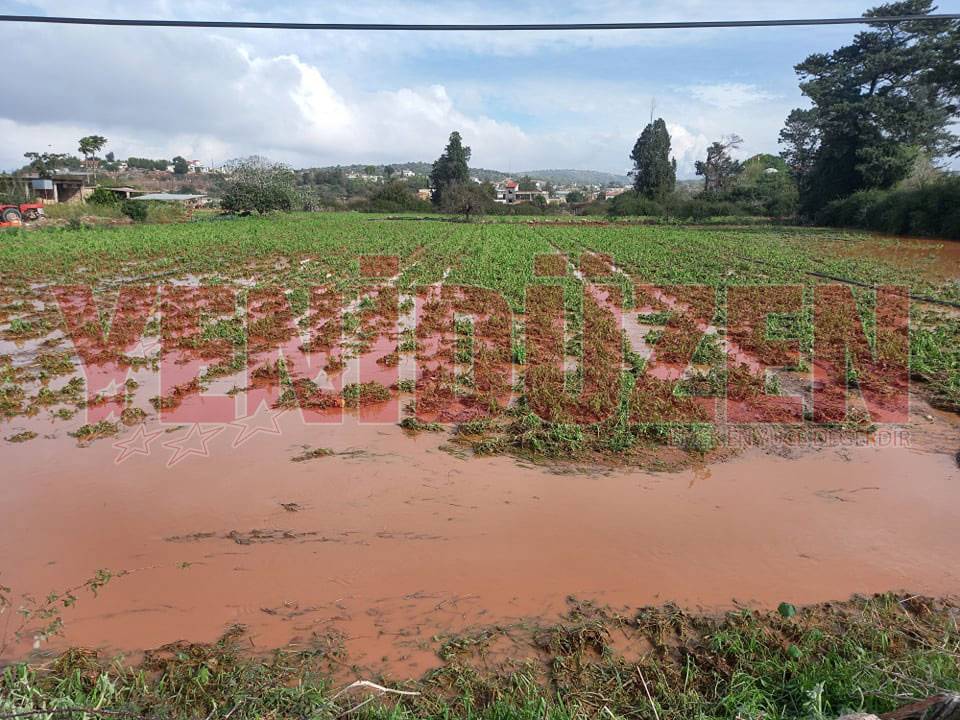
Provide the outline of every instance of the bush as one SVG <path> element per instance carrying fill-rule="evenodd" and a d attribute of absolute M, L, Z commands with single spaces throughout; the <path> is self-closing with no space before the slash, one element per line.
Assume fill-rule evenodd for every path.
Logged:
<path fill-rule="evenodd" d="M 473 216 L 482 214 L 493 209 L 495 202 L 481 186 L 471 183 L 459 183 L 449 185 L 444 189 L 440 208 L 442 212 L 461 215 L 468 221 Z M 538 208 L 537 213 L 543 212 Z"/>
<path fill-rule="evenodd" d="M 407 211 L 430 212 L 432 207 L 429 201 L 421 200 L 404 181 L 394 180 L 382 186 L 371 195 L 367 206 L 370 211 L 377 212 L 402 212 Z"/>
<path fill-rule="evenodd" d="M 938 181 L 921 187 L 887 190 L 872 190 L 862 191 L 845 198 L 831 202 L 816 215 L 815 219 L 818 224 L 841 227 L 856 227 L 891 234 L 932 236 L 950 239 L 960 239 L 960 177 L 944 177 Z"/>
<path fill-rule="evenodd" d="M 302 204 L 295 185 L 296 175 L 285 165 L 272 163 L 262 158 L 251 158 L 238 162 L 229 169 L 229 174 L 221 201 L 221 207 L 228 212 L 248 213 L 255 212 L 262 214 L 273 211 L 289 211 L 297 208 Z"/>
<path fill-rule="evenodd" d="M 147 218 L 148 212 L 148 208 L 146 203 L 142 201 L 130 200 L 125 200 L 121 206 L 121 212 L 127 217 L 136 222 L 144 222 Z"/>
<path fill-rule="evenodd" d="M 88 203 L 99 205 L 113 205 L 118 203 L 119 199 L 118 195 L 112 192 L 105 187 L 98 185 L 87 199 Z"/>
<path fill-rule="evenodd" d="M 606 204 L 606 211 L 608 215 L 615 216 L 661 216 L 665 214 L 664 209 L 659 203 L 633 191 L 629 191 L 616 196 Z"/>

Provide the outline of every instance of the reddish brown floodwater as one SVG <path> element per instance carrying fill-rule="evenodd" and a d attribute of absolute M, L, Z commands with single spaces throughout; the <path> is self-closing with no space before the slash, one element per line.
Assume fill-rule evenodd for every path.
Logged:
<path fill-rule="evenodd" d="M 3 448 L 4 483 L 0 485 L 2 584 L 36 597 L 82 583 L 100 568 L 138 570 L 107 585 L 95 599 L 83 591 L 76 606 L 64 612 L 64 636 L 43 644 L 43 650 L 78 644 L 128 652 L 177 640 L 212 641 L 234 622 L 249 626 L 252 648 L 309 643 L 314 633 L 342 632 L 352 661 L 403 675 L 418 673 L 433 661 L 434 635 L 531 615 L 549 619 L 562 611 L 568 594 L 621 607 L 675 601 L 687 607 L 728 608 L 736 602 L 769 606 L 784 600 L 805 603 L 893 589 L 935 594 L 960 593 L 960 568 L 947 560 L 960 552 L 960 475 L 953 456 L 960 444 L 956 418 L 917 407 L 911 447 L 852 447 L 782 452 L 750 450 L 734 460 L 687 472 L 658 474 L 630 470 L 561 472 L 504 458 L 463 458 L 442 449 L 446 435 L 407 436 L 395 426 L 306 427 L 292 413 L 281 418 L 282 434 L 261 433 L 234 450 L 230 445 L 238 431 L 229 428 L 209 441 L 210 456 L 190 455 L 170 469 L 164 465 L 174 451 L 161 445 L 186 434 L 186 429 L 156 437 L 149 456 L 135 455 L 118 465 L 112 439 L 81 449 L 65 433 Z M 331 448 L 339 454 L 296 464 L 290 461 L 305 445 Z M 7 656 L 28 654 L 30 638 L 8 646 Z"/>
<path fill-rule="evenodd" d="M 824 240 L 821 244 L 822 248 L 831 254 L 848 257 L 879 259 L 902 268 L 909 268 L 921 275 L 935 281 L 960 278 L 960 241 L 942 240 L 879 235 L 865 236 L 859 233 L 852 239 Z"/>

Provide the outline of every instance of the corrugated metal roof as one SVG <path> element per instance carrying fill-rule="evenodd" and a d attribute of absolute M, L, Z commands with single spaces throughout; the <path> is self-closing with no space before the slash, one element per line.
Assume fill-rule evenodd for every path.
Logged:
<path fill-rule="evenodd" d="M 176 201 L 186 201 L 200 199 L 207 197 L 205 194 L 181 194 L 159 193 L 151 193 L 134 198 L 134 200 L 149 200 L 175 202 Z"/>

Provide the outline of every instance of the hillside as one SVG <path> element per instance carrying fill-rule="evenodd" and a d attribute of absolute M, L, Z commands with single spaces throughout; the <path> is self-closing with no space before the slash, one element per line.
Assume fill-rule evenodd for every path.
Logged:
<path fill-rule="evenodd" d="M 554 169 L 526 170 L 509 173 L 500 170 L 470 167 L 470 175 L 485 181 L 497 181 L 509 177 L 517 178 L 526 176 L 560 185 L 608 185 L 629 184 L 630 180 L 628 176 L 593 170 L 567 169 Z M 410 170 L 419 175 L 429 175 L 432 164 L 427 162 L 391 163 L 396 170 Z M 349 172 L 363 172 L 372 166 L 378 174 L 383 173 L 384 165 L 351 164 L 336 167 Z M 337 169 L 333 166 L 312 169 L 328 170 Z"/>

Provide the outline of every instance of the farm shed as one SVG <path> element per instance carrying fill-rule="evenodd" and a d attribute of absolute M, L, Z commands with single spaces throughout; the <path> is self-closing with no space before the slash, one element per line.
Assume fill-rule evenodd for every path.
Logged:
<path fill-rule="evenodd" d="M 186 194 L 164 193 L 149 193 L 132 199 L 137 200 L 154 201 L 176 203 L 182 203 L 190 207 L 200 207 L 207 203 L 207 195 L 203 194 Z"/>
<path fill-rule="evenodd" d="M 42 178 L 38 176 L 27 176 L 22 178 L 28 191 L 39 200 L 46 204 L 65 203 L 79 203 L 86 199 L 93 190 L 88 183 L 89 173 L 83 172 L 65 172 L 56 173 L 49 178 Z"/>
<path fill-rule="evenodd" d="M 147 191 L 130 187 L 104 187 L 104 189 L 113 193 L 120 199 L 131 199 L 147 193 Z"/>

